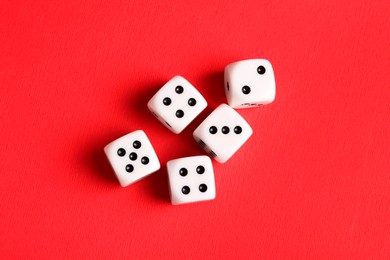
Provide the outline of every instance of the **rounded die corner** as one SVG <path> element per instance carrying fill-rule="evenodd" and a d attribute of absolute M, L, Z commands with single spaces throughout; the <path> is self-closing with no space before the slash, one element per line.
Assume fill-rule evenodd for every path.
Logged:
<path fill-rule="evenodd" d="M 224 72 L 227 73 L 225 72 L 229 72 L 236 66 L 240 63 L 246 60 L 237 60 L 235 61 L 234 61 L 225 66 Z"/>
<path fill-rule="evenodd" d="M 229 99 L 227 96 L 227 102 L 228 106 L 229 106 L 235 109 L 238 108 L 240 107 L 238 106 L 236 101 L 235 103 L 234 100 L 230 97 Z"/>
<path fill-rule="evenodd" d="M 171 161 L 168 161 L 166 164 L 166 168 L 169 176 L 169 170 L 172 166 L 172 165 Z"/>
<path fill-rule="evenodd" d="M 171 198 L 171 204 L 174 206 L 185 204 L 185 202 L 181 202 L 180 200 L 177 200 L 173 198 Z"/>
<path fill-rule="evenodd" d="M 221 158 L 219 155 L 218 157 L 214 157 L 214 160 L 221 164 L 223 164 L 227 162 L 230 158 L 231 157 L 227 158 Z"/>
<path fill-rule="evenodd" d="M 184 127 L 176 127 L 176 129 L 172 127 L 168 127 L 168 126 L 166 127 L 172 131 L 170 132 L 174 132 L 173 133 L 178 135 L 178 134 L 182 133 L 187 126 L 187 125 Z"/>
<path fill-rule="evenodd" d="M 208 102 L 207 101 L 201 93 L 196 89 L 195 89 L 197 92 L 199 96 L 199 98 L 198 96 L 200 103 L 201 101 L 199 108 L 200 106 L 200 110 L 198 115 L 208 106 Z"/>
<path fill-rule="evenodd" d="M 198 155 L 196 156 L 192 156 L 192 157 L 206 160 L 206 161 L 211 163 L 212 166 L 212 162 L 209 156 L 205 155 Z"/>
<path fill-rule="evenodd" d="M 168 171 L 169 174 L 169 169 L 170 169 L 174 166 L 175 162 L 179 159 L 173 159 L 171 160 L 166 163 L 166 167 Z"/>
<path fill-rule="evenodd" d="M 130 134 L 134 134 L 138 133 L 142 134 L 146 136 L 146 134 L 144 130 L 140 129 L 134 131 Z"/>
<path fill-rule="evenodd" d="M 177 82 L 183 82 L 193 87 L 193 85 L 184 77 L 180 75 L 176 75 L 174 76 L 168 81 L 167 82 L 162 88 L 166 87 L 167 86 L 172 84 L 174 85 L 176 85 L 172 83 Z"/>
<path fill-rule="evenodd" d="M 156 152 L 154 152 L 155 158 L 156 161 L 155 166 L 152 171 L 151 174 L 160 170 L 161 169 L 161 165 L 160 161 L 157 156 Z"/>
<path fill-rule="evenodd" d="M 120 186 L 123 188 L 125 188 L 131 185 L 133 183 L 129 182 L 131 183 L 120 181 L 119 182 Z"/>
<path fill-rule="evenodd" d="M 147 108 L 152 112 L 153 112 L 153 107 L 154 107 L 153 103 L 154 99 L 154 95 L 148 102 L 147 104 Z"/>
<path fill-rule="evenodd" d="M 111 143 L 107 144 L 103 149 L 103 150 L 107 157 L 109 155 L 111 146 Z"/>
<path fill-rule="evenodd" d="M 197 141 L 199 140 L 201 136 L 201 132 L 203 124 L 203 121 L 193 132 L 192 134 L 193 138 Z"/>
<path fill-rule="evenodd" d="M 175 79 L 182 80 L 182 79 L 186 80 L 184 77 L 178 74 L 176 75 L 175 75 L 172 77 L 171 78 L 168 82 L 172 80 L 177 80 Z"/>
<path fill-rule="evenodd" d="M 158 100 L 160 95 L 161 95 L 160 93 L 161 89 L 159 89 L 153 97 L 148 101 L 147 105 L 148 109 L 152 112 L 154 112 L 155 108 L 159 107 L 158 106 Z"/>

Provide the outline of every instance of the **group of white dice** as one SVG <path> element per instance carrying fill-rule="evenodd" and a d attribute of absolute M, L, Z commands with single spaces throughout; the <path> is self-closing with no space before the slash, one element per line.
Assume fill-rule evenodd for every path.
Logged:
<path fill-rule="evenodd" d="M 243 108 L 254 107 L 270 103 L 275 99 L 275 79 L 272 66 L 268 60 L 262 59 L 251 59 L 231 63 L 224 70 L 224 87 L 229 106 L 225 104 L 218 106 L 197 128 L 192 134 L 196 141 L 212 158 L 221 163 L 226 162 L 249 138 L 253 132 L 248 123 L 232 108 Z M 162 87 L 151 99 L 147 104 L 149 109 L 168 129 L 177 134 L 183 131 L 207 106 L 207 102 L 199 92 L 187 80 L 180 76 L 175 76 Z M 144 131 L 140 130 L 128 134 L 110 143 L 103 149 L 122 187 L 127 186 L 160 169 L 160 162 L 149 140 Z M 168 161 L 167 167 L 172 205 L 215 199 L 216 193 L 214 175 L 211 159 L 207 156 L 193 156 Z"/>

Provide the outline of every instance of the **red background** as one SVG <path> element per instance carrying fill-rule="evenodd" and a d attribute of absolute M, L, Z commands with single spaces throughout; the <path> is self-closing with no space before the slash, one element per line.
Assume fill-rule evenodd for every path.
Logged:
<path fill-rule="evenodd" d="M 389 1 L 216 1 L 91 1 L 13 1 L 1 1 L 0 8 L 0 172 L 0 250 L 2 258 L 34 256 L 38 258 L 131 258 L 213 258 L 312 259 L 317 258 L 390 259 L 390 145 L 389 102 L 390 98 L 389 51 L 390 6 Z M 223 90 L 223 68 L 231 62 L 249 58 L 268 58 L 273 65 L 277 84 L 276 100 L 268 106 L 238 111 L 254 128 L 254 134 L 238 153 L 225 164 L 214 163 L 218 198 L 210 202 L 179 206 L 170 205 L 165 165 L 168 160 L 184 156 L 204 154 L 192 138 L 192 131 L 219 103 L 226 102 Z M 208 108 L 180 135 L 173 134 L 158 122 L 147 109 L 146 103 L 165 82 L 179 73 L 197 87 L 209 103 Z M 120 187 L 103 153 L 103 147 L 114 139 L 137 129 L 143 129 L 151 139 L 163 166 L 160 171 L 127 188 Z"/>

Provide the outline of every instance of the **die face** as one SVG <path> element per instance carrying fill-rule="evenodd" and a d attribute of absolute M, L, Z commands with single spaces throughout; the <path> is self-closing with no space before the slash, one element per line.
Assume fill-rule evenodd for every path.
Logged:
<path fill-rule="evenodd" d="M 121 137 L 107 145 L 104 149 L 106 155 L 122 187 L 127 186 L 135 182 L 160 169 L 160 164 L 157 156 L 149 140 L 146 135 L 141 129 Z"/>
<path fill-rule="evenodd" d="M 148 103 L 148 108 L 168 129 L 177 134 L 181 132 L 206 108 L 207 104 L 206 100 L 203 97 L 187 80 L 180 76 L 175 76 L 162 87 L 152 98 Z"/>
<path fill-rule="evenodd" d="M 207 156 L 192 156 L 169 161 L 167 165 L 171 196 L 171 201 L 173 205 L 211 200 L 215 198 L 216 193 L 213 168 L 210 158 Z"/>
<path fill-rule="evenodd" d="M 223 163 L 227 161 L 249 138 L 253 133 L 252 129 L 246 121 L 232 108 L 225 104 L 222 104 L 214 110 L 197 128 L 194 132 L 193 135 L 195 139 L 206 152 L 218 162 Z"/>
<path fill-rule="evenodd" d="M 262 59 L 253 59 L 249 60 L 245 60 L 236 62 L 228 65 L 225 69 L 224 76 L 225 92 L 229 105 L 235 108 L 243 108 L 254 107 L 270 103 L 275 99 L 275 79 L 273 69 L 271 64 L 268 60 Z"/>

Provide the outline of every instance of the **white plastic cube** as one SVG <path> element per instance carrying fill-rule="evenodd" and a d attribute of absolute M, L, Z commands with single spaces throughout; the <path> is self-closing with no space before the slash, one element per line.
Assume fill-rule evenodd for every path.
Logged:
<path fill-rule="evenodd" d="M 127 186 L 139 180 L 160 169 L 160 163 L 156 154 L 146 134 L 142 130 L 138 130 L 121 137 L 107 145 L 104 149 L 106 155 L 122 187 Z"/>
<path fill-rule="evenodd" d="M 148 103 L 148 108 L 155 116 L 161 122 L 169 129 L 173 132 L 177 134 L 181 132 L 206 108 L 207 104 L 206 100 L 203 97 L 187 80 L 180 76 L 175 76 L 164 85 L 151 99 Z"/>
<path fill-rule="evenodd" d="M 253 133 L 252 129 L 247 122 L 243 119 L 239 113 L 229 106 L 225 104 L 222 104 L 214 110 L 194 131 L 193 136 L 200 146 L 212 157 L 218 162 L 223 163 L 227 161 L 249 138 Z"/>
<path fill-rule="evenodd" d="M 172 160 L 167 163 L 167 169 L 168 173 L 171 197 L 171 201 L 173 205 L 196 202 L 215 199 L 216 194 L 215 183 L 212 162 L 208 156 L 191 156 L 193 157 L 188 157 Z"/>
<path fill-rule="evenodd" d="M 262 59 L 252 59 L 248 60 L 244 60 L 232 63 L 225 67 L 224 78 L 225 92 L 227 99 L 229 105 L 234 108 L 243 108 L 254 107 L 267 104 L 273 102 L 275 98 L 275 81 L 274 72 L 271 64 L 268 60 Z"/>

